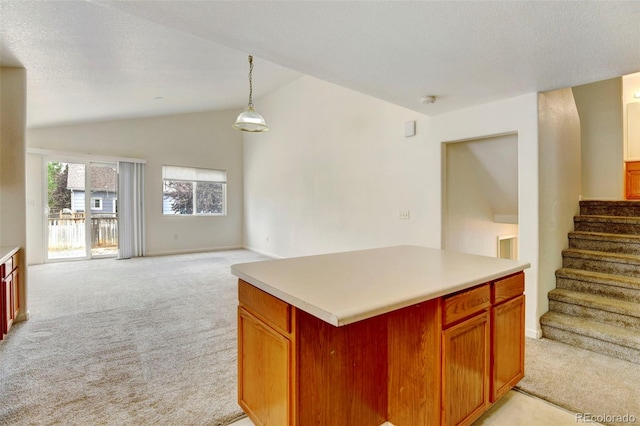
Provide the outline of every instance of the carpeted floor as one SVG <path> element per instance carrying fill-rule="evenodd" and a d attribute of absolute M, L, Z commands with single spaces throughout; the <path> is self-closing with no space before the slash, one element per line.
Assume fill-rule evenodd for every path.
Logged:
<path fill-rule="evenodd" d="M 120 425 L 124 424 L 223 425 L 243 415 L 237 404 L 236 367 L 236 278 L 230 274 L 230 264 L 267 259 L 260 255 L 244 250 L 119 260 L 110 259 L 37 265 L 29 268 L 29 308 L 32 319 L 15 325 L 0 346 L 0 425 Z"/>
<path fill-rule="evenodd" d="M 640 365 L 593 352 L 548 339 L 527 339 L 525 354 L 525 378 L 516 386 L 521 390 L 575 413 L 590 414 L 600 423 L 610 425 L 640 424 Z M 590 423 L 584 421 L 575 423 Z"/>
<path fill-rule="evenodd" d="M 110 259 L 37 265 L 29 268 L 29 303 L 31 320 L 15 325 L 5 340 L 0 343 L 0 425 L 120 425 L 125 424 L 148 425 L 224 425 L 243 415 L 236 403 L 236 279 L 228 272 L 231 264 L 267 258 L 245 250 L 230 251 L 120 260 Z M 631 415 L 640 424 L 640 369 L 637 365 L 546 339 L 526 339 L 526 377 L 517 385 L 523 391 L 574 412 L 603 416 Z M 630 424 L 614 420 L 601 422 L 615 425 Z"/>

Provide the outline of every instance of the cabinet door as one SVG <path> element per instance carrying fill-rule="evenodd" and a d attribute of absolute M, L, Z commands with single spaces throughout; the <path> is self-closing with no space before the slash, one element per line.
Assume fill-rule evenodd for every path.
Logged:
<path fill-rule="evenodd" d="M 256 425 L 273 426 L 284 426 L 293 424 L 291 417 L 290 368 L 291 341 L 273 329 L 241 307 L 238 307 L 238 393 L 239 404 Z"/>
<path fill-rule="evenodd" d="M 15 320 L 18 316 L 21 304 L 20 304 L 19 281 L 20 283 L 19 276 L 19 269 L 15 269 L 13 273 L 12 284 L 12 318 Z"/>
<path fill-rule="evenodd" d="M 489 310 L 484 312 L 443 331 L 442 408 L 442 425 L 469 425 L 483 413 L 487 408 L 489 397 Z"/>
<path fill-rule="evenodd" d="M 12 300 L 13 284 L 13 274 L 9 274 L 8 276 L 2 279 L 1 292 L 2 290 L 2 333 L 7 334 L 13 322 Z"/>
<path fill-rule="evenodd" d="M 625 195 L 626 199 L 640 199 L 640 162 L 637 161 L 633 162 L 625 162 Z"/>
<path fill-rule="evenodd" d="M 1 271 L 0 278 L 0 340 L 4 339 L 5 331 L 6 328 L 4 324 L 6 320 L 7 312 L 7 307 L 6 309 L 7 301 L 5 300 L 4 279 L 4 265 L 0 265 L 0 273 Z"/>
<path fill-rule="evenodd" d="M 492 334 L 492 362 L 491 403 L 495 402 L 511 389 L 516 383 L 524 377 L 524 346 L 525 342 L 524 331 L 524 294 L 516 298 L 493 307 L 491 320 Z"/>

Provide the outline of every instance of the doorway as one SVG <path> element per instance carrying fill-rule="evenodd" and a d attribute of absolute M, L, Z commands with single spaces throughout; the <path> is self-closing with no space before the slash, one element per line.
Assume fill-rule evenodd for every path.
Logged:
<path fill-rule="evenodd" d="M 457 251 L 494 257 L 510 256 L 517 259 L 518 211 L 518 135 L 514 133 L 461 141 L 443 143 L 443 205 L 442 248 Z M 501 242 L 500 237 L 506 235 L 514 238 Z"/>
<path fill-rule="evenodd" d="M 54 261 L 84 259 L 100 257 L 116 257 L 118 252 L 117 185 L 117 164 L 112 162 L 90 162 L 66 161 L 62 159 L 49 159 L 45 161 L 47 185 L 46 198 L 45 233 L 46 261 Z"/>

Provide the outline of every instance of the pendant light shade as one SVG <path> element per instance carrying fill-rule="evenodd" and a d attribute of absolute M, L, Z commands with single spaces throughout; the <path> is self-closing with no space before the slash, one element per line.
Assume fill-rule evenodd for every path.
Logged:
<path fill-rule="evenodd" d="M 254 107 L 249 107 L 244 111 L 237 117 L 236 121 L 233 125 L 233 128 L 243 131 L 254 132 L 258 132 L 267 131 L 268 127 L 263 117 L 252 108 Z"/>
<path fill-rule="evenodd" d="M 237 118 L 232 127 L 237 130 L 251 132 L 263 132 L 269 130 L 263 117 L 253 109 L 252 94 L 252 80 L 253 58 L 250 54 L 248 58 L 250 64 L 249 73 L 249 101 L 248 106 Z"/>

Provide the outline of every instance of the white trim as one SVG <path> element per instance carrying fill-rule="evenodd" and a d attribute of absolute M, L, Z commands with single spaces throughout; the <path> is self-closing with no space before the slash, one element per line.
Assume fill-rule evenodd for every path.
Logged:
<path fill-rule="evenodd" d="M 513 240 L 510 246 L 510 252 L 508 253 L 509 257 L 504 259 L 509 259 L 518 260 L 518 234 L 510 234 L 506 235 L 497 235 L 497 257 L 502 258 L 501 246 L 501 242 L 508 240 Z"/>
<path fill-rule="evenodd" d="M 62 157 L 66 159 L 106 163 L 123 161 L 135 163 L 141 163 L 146 164 L 147 160 L 145 159 L 132 158 L 109 156 L 104 156 L 63 151 L 49 150 L 37 148 L 28 148 L 26 153 L 45 156 Z"/>
<path fill-rule="evenodd" d="M 183 250 L 162 251 L 146 253 L 145 257 L 160 256 L 179 254 L 202 253 L 210 252 L 232 250 L 243 249 L 242 245 L 235 245 L 233 246 L 222 246 L 218 247 L 202 248 Z"/>
<path fill-rule="evenodd" d="M 242 248 L 259 254 L 276 259 L 285 259 L 286 257 L 278 255 L 268 252 L 254 248 L 247 246 L 243 246 Z"/>
<path fill-rule="evenodd" d="M 494 222 L 499 223 L 514 224 L 518 224 L 518 216 L 517 214 L 513 215 L 505 214 L 494 214 Z"/>
<path fill-rule="evenodd" d="M 529 338 L 538 339 L 542 338 L 542 333 L 541 329 L 533 329 L 527 328 L 525 331 L 525 336 Z"/>
<path fill-rule="evenodd" d="M 91 197 L 91 210 L 103 210 L 103 201 L 102 197 Z M 99 201 L 99 206 L 98 208 L 95 204 L 95 201 Z"/>

